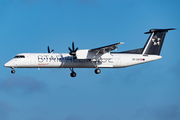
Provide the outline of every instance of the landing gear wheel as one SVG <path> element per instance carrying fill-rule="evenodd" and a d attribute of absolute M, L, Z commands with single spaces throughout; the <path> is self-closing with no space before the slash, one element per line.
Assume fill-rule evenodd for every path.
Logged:
<path fill-rule="evenodd" d="M 95 73 L 98 74 L 102 71 L 99 69 L 95 69 Z"/>
<path fill-rule="evenodd" d="M 73 72 L 69 75 L 72 77 L 76 77 L 76 73 L 74 72 Z"/>
<path fill-rule="evenodd" d="M 11 72 L 13 75 L 15 72 L 15 70 L 12 69 Z"/>

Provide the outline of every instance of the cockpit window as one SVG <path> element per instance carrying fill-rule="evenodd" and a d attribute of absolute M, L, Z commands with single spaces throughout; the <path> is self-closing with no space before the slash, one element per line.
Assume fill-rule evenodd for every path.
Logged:
<path fill-rule="evenodd" d="M 25 58 L 25 56 L 23 55 L 17 55 L 13 58 Z"/>

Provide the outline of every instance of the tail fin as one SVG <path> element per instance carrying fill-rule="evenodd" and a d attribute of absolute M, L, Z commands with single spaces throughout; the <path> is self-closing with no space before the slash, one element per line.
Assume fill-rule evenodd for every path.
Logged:
<path fill-rule="evenodd" d="M 170 30 L 176 30 L 173 28 L 169 28 L 171 29 L 152 29 L 148 31 L 150 32 L 145 32 L 145 34 L 147 34 L 151 33 L 151 34 L 148 39 L 143 49 L 142 54 L 148 54 L 155 55 L 159 55 L 163 44 L 166 33 L 167 32 Z"/>

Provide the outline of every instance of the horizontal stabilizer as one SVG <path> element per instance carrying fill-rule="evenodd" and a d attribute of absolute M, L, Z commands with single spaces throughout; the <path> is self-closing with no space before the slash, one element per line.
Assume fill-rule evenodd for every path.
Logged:
<path fill-rule="evenodd" d="M 149 32 L 145 32 L 144 34 L 147 34 L 155 32 L 168 32 L 170 30 L 177 30 L 174 28 L 170 28 L 168 29 L 150 29 Z"/>

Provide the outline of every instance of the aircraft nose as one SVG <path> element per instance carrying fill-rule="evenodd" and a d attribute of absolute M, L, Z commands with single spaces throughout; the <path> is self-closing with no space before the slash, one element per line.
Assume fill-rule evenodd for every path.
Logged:
<path fill-rule="evenodd" d="M 8 62 L 4 64 L 4 67 L 11 67 L 11 63 L 9 62 Z"/>
<path fill-rule="evenodd" d="M 8 67 L 8 62 L 4 64 L 4 67 Z"/>

